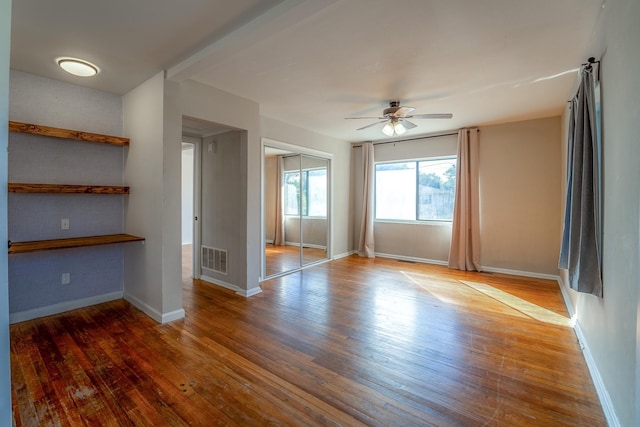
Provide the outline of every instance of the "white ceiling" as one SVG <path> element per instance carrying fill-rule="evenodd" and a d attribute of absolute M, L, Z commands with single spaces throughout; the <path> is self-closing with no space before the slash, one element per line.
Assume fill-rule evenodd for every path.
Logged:
<path fill-rule="evenodd" d="M 13 2 L 11 68 L 123 95 L 159 70 L 166 70 L 168 78 L 177 81 L 192 79 L 260 103 L 262 115 L 347 141 L 384 139 L 379 125 L 363 131 L 354 130 L 374 121 L 343 120 L 355 116 L 378 116 L 391 99 L 416 108 L 415 113 L 454 113 L 451 120 L 415 120 L 418 125 L 404 136 L 445 131 L 462 127 L 549 116 L 560 113 L 574 86 L 576 68 L 589 57 L 600 54 L 587 49 L 605 0 L 394 0 L 180 0 L 108 0 L 21 0 Z M 81 57 L 99 65 L 101 73 L 94 79 L 68 77 L 55 64 L 55 58 L 62 56 Z"/>

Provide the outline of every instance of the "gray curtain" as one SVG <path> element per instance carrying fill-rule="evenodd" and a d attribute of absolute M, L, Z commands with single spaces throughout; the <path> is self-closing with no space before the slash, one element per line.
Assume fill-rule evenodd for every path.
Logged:
<path fill-rule="evenodd" d="M 596 131 L 595 83 L 591 67 L 584 67 L 580 73 L 580 84 L 576 96 L 572 99 L 569 119 L 567 165 L 567 183 L 564 225 L 559 263 L 559 268 L 568 270 L 569 284 L 572 289 L 602 297 L 603 293 L 601 275 L 601 240 L 599 210 L 601 185 L 599 181 L 600 149 Z"/>
<path fill-rule="evenodd" d="M 458 143 L 454 208 L 452 227 L 452 233 L 448 264 L 449 268 L 463 270 L 471 270 L 482 271 L 480 263 L 480 224 L 479 201 L 479 129 L 460 129 L 458 135 Z"/>
<path fill-rule="evenodd" d="M 374 196 L 373 192 L 374 178 L 374 148 L 371 142 L 362 143 L 363 194 L 361 225 L 358 252 L 360 256 L 371 258 L 375 258 L 374 241 Z"/>

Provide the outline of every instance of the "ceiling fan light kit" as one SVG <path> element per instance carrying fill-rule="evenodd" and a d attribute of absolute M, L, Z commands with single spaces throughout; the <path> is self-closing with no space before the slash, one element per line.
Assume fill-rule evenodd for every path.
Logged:
<path fill-rule="evenodd" d="M 409 118 L 418 119 L 449 119 L 453 117 L 452 113 L 429 114 L 420 114 L 414 115 L 410 114 L 416 109 L 412 107 L 400 106 L 400 101 L 391 101 L 388 108 L 384 108 L 382 116 L 378 117 L 350 117 L 345 119 L 377 119 L 378 121 L 357 129 L 358 130 L 363 130 L 381 123 L 385 123 L 381 131 L 387 136 L 402 135 L 409 129 L 417 127 L 417 125 L 407 119 Z"/>
<path fill-rule="evenodd" d="M 382 131 L 385 135 L 389 136 L 398 135 L 398 136 L 402 135 L 406 132 L 406 128 L 400 122 L 396 121 L 390 121 L 386 123 L 382 129 Z"/>

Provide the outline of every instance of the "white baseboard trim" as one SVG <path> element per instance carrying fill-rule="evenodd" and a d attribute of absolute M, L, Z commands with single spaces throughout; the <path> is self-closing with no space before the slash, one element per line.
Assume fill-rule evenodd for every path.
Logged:
<path fill-rule="evenodd" d="M 261 286 L 257 286 L 247 290 L 240 290 L 236 291 L 236 293 L 247 298 L 258 294 L 262 292 Z"/>
<path fill-rule="evenodd" d="M 490 267 L 491 266 L 482 266 L 483 271 L 486 272 L 505 274 L 526 277 L 544 279 L 557 281 L 560 276 L 556 275 L 516 270 Z"/>
<path fill-rule="evenodd" d="M 94 305 L 116 300 L 123 298 L 123 291 L 117 291 L 109 293 L 95 296 L 77 300 L 63 302 L 38 308 L 10 314 L 9 320 L 11 324 L 30 320 L 41 317 L 58 314 L 69 311 Z"/>
<path fill-rule="evenodd" d="M 326 246 L 322 245 L 307 243 L 305 243 L 301 246 L 309 248 L 321 249 L 326 250 L 327 248 Z M 284 246 L 290 246 L 299 247 L 302 245 L 298 242 L 292 242 L 286 241 Z"/>
<path fill-rule="evenodd" d="M 184 309 L 179 309 L 171 312 L 165 313 L 162 314 L 162 318 L 161 323 L 164 324 L 178 320 L 182 319 L 184 318 L 186 314 Z"/>
<path fill-rule="evenodd" d="M 142 301 L 134 296 L 130 294 L 125 294 L 123 298 L 127 301 L 157 322 L 163 324 L 184 318 L 185 317 L 185 313 L 184 309 L 180 309 L 170 312 L 166 313 L 162 313 Z"/>
<path fill-rule="evenodd" d="M 357 254 L 357 252 L 356 250 L 352 250 L 352 251 L 345 252 L 334 256 L 333 255 L 332 260 L 336 260 L 353 255 L 353 254 Z"/>
<path fill-rule="evenodd" d="M 235 285 L 225 282 L 221 280 L 215 279 L 205 275 L 200 276 L 200 280 L 207 282 L 209 284 L 222 287 L 233 291 L 237 294 L 247 298 L 253 296 L 262 292 L 262 290 L 259 286 L 246 290 L 242 289 Z"/>
<path fill-rule="evenodd" d="M 395 259 L 403 261 L 407 261 L 412 262 L 421 263 L 447 266 L 449 262 L 445 261 L 437 260 L 422 258 L 405 256 L 382 253 L 375 252 L 375 256 L 377 257 Z"/>
<path fill-rule="evenodd" d="M 593 382 L 601 404 L 607 422 L 610 427 L 620 427 L 621 425 L 616 414 L 611 398 L 606 388 L 583 332 L 579 320 L 576 316 L 576 312 L 569 294 L 569 288 L 560 275 L 557 280 L 559 286 L 567 309 L 574 325 L 574 329 Z"/>
<path fill-rule="evenodd" d="M 162 324 L 162 314 L 154 308 L 143 302 L 137 298 L 130 294 L 125 294 L 124 299 L 140 310 L 148 316 L 155 320 L 155 321 Z"/>

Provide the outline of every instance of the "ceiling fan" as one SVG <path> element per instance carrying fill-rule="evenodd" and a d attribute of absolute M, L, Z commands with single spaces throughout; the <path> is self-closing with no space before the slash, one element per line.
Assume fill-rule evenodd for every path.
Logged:
<path fill-rule="evenodd" d="M 346 120 L 359 119 L 378 119 L 379 121 L 370 124 L 357 129 L 361 130 L 369 128 L 381 123 L 385 123 L 381 131 L 387 136 L 400 135 L 404 134 L 408 130 L 418 126 L 407 119 L 449 119 L 453 117 L 452 113 L 436 114 L 410 114 L 416 109 L 412 107 L 400 106 L 400 101 L 389 101 L 389 107 L 384 109 L 381 117 L 347 117 Z"/>

